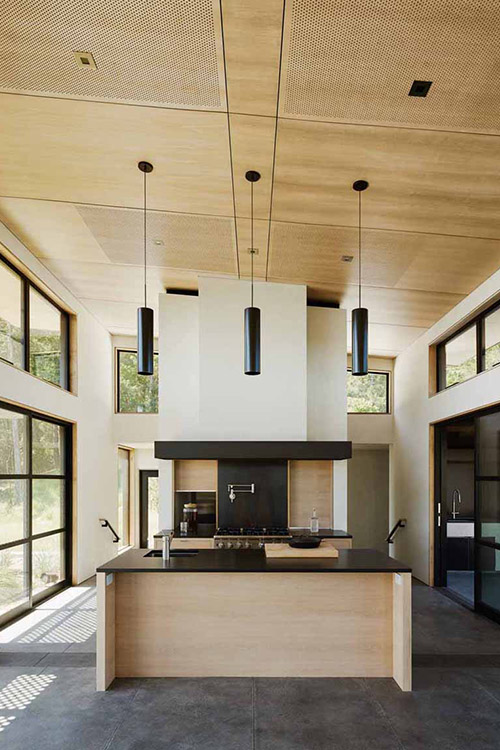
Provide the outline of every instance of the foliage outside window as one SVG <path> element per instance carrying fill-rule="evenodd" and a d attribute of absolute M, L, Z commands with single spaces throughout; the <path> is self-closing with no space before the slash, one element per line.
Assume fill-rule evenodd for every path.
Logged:
<path fill-rule="evenodd" d="M 25 370 L 42 379 L 68 389 L 69 316 L 37 289 L 28 278 L 0 257 L 0 359 Z"/>
<path fill-rule="evenodd" d="M 70 510 L 70 496 L 71 480 L 67 459 L 71 455 L 69 431 L 67 425 L 35 415 L 29 411 L 4 405 L 0 410 L 0 622 L 23 612 L 65 584 L 69 578 Z"/>
<path fill-rule="evenodd" d="M 364 376 L 353 376 L 349 369 L 347 375 L 347 409 L 348 413 L 365 413 L 384 414 L 389 412 L 389 373 L 370 371 Z"/>
<path fill-rule="evenodd" d="M 154 371 L 152 376 L 138 375 L 137 370 L 137 351 L 118 350 L 117 355 L 117 410 L 121 413 L 158 413 L 158 354 L 154 353 Z"/>
<path fill-rule="evenodd" d="M 490 309 L 479 315 L 462 329 L 437 345 L 437 373 L 438 391 L 465 381 L 479 373 L 500 365 L 500 308 L 497 304 L 494 308 Z"/>

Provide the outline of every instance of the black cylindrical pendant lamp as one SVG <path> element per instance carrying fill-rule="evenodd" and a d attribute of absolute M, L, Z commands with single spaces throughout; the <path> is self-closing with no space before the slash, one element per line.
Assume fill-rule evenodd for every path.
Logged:
<path fill-rule="evenodd" d="M 352 375 L 366 375 L 368 372 L 368 310 L 365 308 L 357 308 L 352 310 Z"/>
<path fill-rule="evenodd" d="M 261 312 L 259 308 L 255 307 L 253 303 L 254 297 L 253 272 L 253 267 L 255 251 L 253 240 L 253 186 L 260 178 L 260 173 L 252 170 L 246 172 L 245 178 L 251 183 L 251 246 L 249 251 L 251 256 L 251 306 L 245 309 L 244 314 L 244 373 L 247 375 L 261 375 L 261 338 L 260 334 Z"/>
<path fill-rule="evenodd" d="M 144 176 L 143 183 L 143 242 L 144 264 L 144 306 L 137 309 L 137 373 L 140 375 L 153 375 L 154 369 L 154 313 L 152 309 L 147 306 L 147 265 L 146 261 L 147 241 L 147 204 L 146 175 L 153 171 L 153 166 L 148 162 L 144 161 L 140 161 L 137 166 Z"/>
<path fill-rule="evenodd" d="M 245 375 L 259 375 L 261 371 L 260 323 L 260 309 L 256 307 L 247 307 L 244 312 L 244 329 L 245 351 Z"/>
<path fill-rule="evenodd" d="M 148 307 L 140 307 L 137 311 L 137 342 L 138 346 L 137 361 L 137 370 L 139 375 L 153 375 L 154 369 L 154 314 L 152 309 Z"/>
<path fill-rule="evenodd" d="M 358 259 L 358 265 L 359 277 L 358 281 L 359 303 L 358 308 L 352 310 L 352 375 L 359 376 L 365 376 L 368 372 L 368 310 L 361 306 L 361 193 L 368 188 L 368 182 L 364 180 L 358 180 L 353 183 L 353 189 L 357 192 L 359 197 L 358 204 L 358 245 L 359 252 Z"/>

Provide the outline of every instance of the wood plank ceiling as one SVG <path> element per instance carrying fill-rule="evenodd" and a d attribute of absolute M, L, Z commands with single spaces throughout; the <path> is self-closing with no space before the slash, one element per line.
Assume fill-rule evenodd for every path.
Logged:
<path fill-rule="evenodd" d="M 113 333 L 135 333 L 135 310 L 140 301 L 142 183 L 136 164 L 145 158 L 156 166 L 149 180 L 149 283 L 154 295 L 166 286 L 195 288 L 199 274 L 249 276 L 249 189 L 243 175 L 248 168 L 263 174 L 255 189 L 256 274 L 263 280 L 307 284 L 310 299 L 338 302 L 349 310 L 356 305 L 357 257 L 357 198 L 350 187 L 356 178 L 368 179 L 370 187 L 363 200 L 363 287 L 371 323 L 371 353 L 395 356 L 500 266 L 500 98 L 496 90 L 500 51 L 500 5 L 493 0 L 330 0 L 170 0 L 63 0 L 5 0 L 0 38 L 0 217 Z M 414 79 L 434 82 L 426 99 L 407 96 Z M 74 51 L 92 52 L 98 69 L 81 69 L 75 61 Z"/>

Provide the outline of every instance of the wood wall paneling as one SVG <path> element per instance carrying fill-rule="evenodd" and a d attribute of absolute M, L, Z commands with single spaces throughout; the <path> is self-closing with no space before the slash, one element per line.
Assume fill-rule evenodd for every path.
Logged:
<path fill-rule="evenodd" d="M 294 527 L 308 527 L 312 511 L 315 506 L 319 517 L 320 526 L 327 528 L 333 527 L 333 463 L 329 461 L 289 461 L 290 495 L 289 501 L 290 511 L 289 526 Z"/>
<path fill-rule="evenodd" d="M 217 461 L 211 460 L 176 460 L 174 463 L 174 484 L 175 490 L 192 491 L 208 490 L 213 491 L 217 491 Z"/>

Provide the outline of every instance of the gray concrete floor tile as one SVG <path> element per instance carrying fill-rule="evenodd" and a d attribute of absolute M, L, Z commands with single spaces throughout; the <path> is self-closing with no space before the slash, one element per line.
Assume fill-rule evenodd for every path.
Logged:
<path fill-rule="evenodd" d="M 497 750 L 500 746 L 500 712 L 498 703 L 486 693 L 469 672 L 460 670 L 422 669 L 415 668 L 413 672 L 413 690 L 410 694 L 401 692 L 393 681 L 381 680 L 367 680 L 368 689 L 380 706 L 406 750 L 473 750 L 477 748 L 483 750 Z"/>
<path fill-rule="evenodd" d="M 368 691 L 364 680 L 350 679 L 337 679 L 286 678 L 282 679 L 256 679 L 256 750 L 331 750 L 335 748 L 346 750 L 373 750 L 377 748 L 388 750 L 401 750 L 402 746 L 381 708 Z"/>
<path fill-rule="evenodd" d="M 127 715 L 114 736 L 108 750 L 137 750 L 150 747 L 174 750 L 214 749 L 235 750 L 252 750 L 253 745 L 252 680 L 235 678 L 173 678 L 139 680 L 137 692 L 127 711 Z"/>

